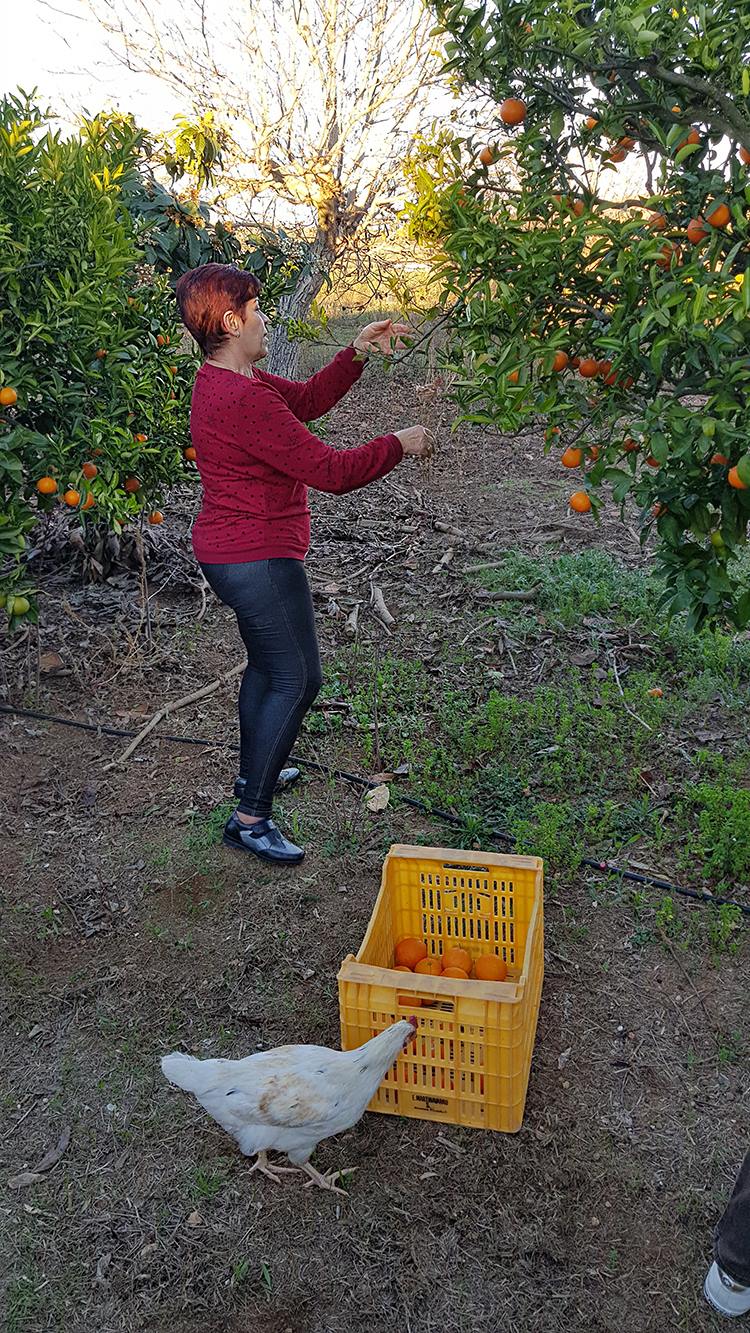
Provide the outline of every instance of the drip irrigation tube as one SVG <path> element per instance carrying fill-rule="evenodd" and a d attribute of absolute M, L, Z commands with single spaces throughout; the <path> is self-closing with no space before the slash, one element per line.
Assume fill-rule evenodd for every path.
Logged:
<path fill-rule="evenodd" d="M 583 856 L 581 864 L 621 880 L 679 895 L 706 905 L 734 907 L 745 916 L 750 917 L 750 906 L 733 900 L 672 883 L 662 878 L 629 870 L 614 863 Z M 136 730 L 119 728 L 51 715 L 43 712 L 0 703 L 0 713 L 33 719 L 103 735 L 131 739 L 140 733 Z M 372 788 L 378 784 L 358 774 L 334 768 L 300 756 L 290 755 L 290 761 L 299 766 L 349 782 L 362 788 Z M 399 791 L 398 799 L 411 808 L 456 827 L 464 827 L 465 822 L 460 816 L 437 808 Z M 209 739 L 154 731 L 153 738 L 181 744 L 208 747 L 222 747 L 237 751 L 239 746 Z M 515 840 L 509 832 L 493 828 L 489 830 L 491 838 L 513 848 Z"/>

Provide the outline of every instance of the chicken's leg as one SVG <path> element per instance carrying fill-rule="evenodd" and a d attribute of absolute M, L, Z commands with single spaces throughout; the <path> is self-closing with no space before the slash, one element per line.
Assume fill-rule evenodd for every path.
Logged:
<path fill-rule="evenodd" d="M 314 1184 L 323 1189 L 344 1195 L 348 1194 L 347 1190 L 340 1188 L 335 1182 L 355 1172 L 357 1168 L 344 1168 L 323 1174 L 317 1171 L 309 1162 L 304 1162 L 301 1168 L 311 1179 L 305 1183 L 304 1188 L 308 1188 Z"/>
<path fill-rule="evenodd" d="M 285 1167 L 274 1163 L 270 1163 L 268 1159 L 267 1152 L 264 1150 L 257 1153 L 256 1159 L 249 1172 L 251 1174 L 256 1171 L 259 1171 L 268 1178 L 278 1184 L 282 1183 L 281 1178 L 282 1174 L 299 1174 L 299 1168 L 289 1166 Z"/>

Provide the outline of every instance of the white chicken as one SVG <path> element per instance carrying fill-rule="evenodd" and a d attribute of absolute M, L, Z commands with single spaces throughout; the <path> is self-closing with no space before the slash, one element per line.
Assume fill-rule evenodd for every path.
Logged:
<path fill-rule="evenodd" d="M 321 1174 L 308 1161 L 319 1142 L 357 1124 L 389 1068 L 416 1034 L 416 1018 L 396 1022 L 360 1047 L 346 1052 L 313 1045 L 287 1045 L 238 1060 L 218 1059 L 201 1060 L 175 1051 L 161 1058 L 161 1070 L 169 1081 L 191 1093 L 219 1124 L 235 1138 L 243 1154 L 257 1157 L 253 1167 L 278 1183 L 281 1175 L 302 1170 L 319 1187 L 342 1193 L 335 1182 L 342 1172 Z M 285 1153 L 293 1167 L 282 1167 L 268 1162 L 269 1149 Z"/>

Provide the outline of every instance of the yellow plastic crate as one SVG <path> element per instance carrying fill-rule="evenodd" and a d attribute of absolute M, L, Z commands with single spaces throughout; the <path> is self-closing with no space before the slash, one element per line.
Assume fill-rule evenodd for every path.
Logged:
<path fill-rule="evenodd" d="M 390 1070 L 369 1107 L 370 1111 L 516 1133 L 522 1124 L 543 978 L 543 864 L 540 858 L 395 844 L 385 859 L 380 889 L 361 948 L 343 961 L 338 975 L 342 1049 L 354 1049 L 397 1020 L 414 1015 L 419 1022 L 416 1040 Z M 406 935 L 424 939 L 431 956 L 459 944 L 473 957 L 494 952 L 508 964 L 508 979 L 503 982 L 483 982 L 396 972 L 392 966 L 395 944 Z"/>

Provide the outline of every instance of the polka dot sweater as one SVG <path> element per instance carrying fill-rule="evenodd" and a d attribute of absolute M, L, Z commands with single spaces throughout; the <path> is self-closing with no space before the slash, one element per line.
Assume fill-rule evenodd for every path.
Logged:
<path fill-rule="evenodd" d="M 315 420 L 332 408 L 361 376 L 363 365 L 351 346 L 339 352 L 330 364 L 302 384 L 255 370 L 251 378 L 207 363 L 198 371 L 192 397 L 190 427 L 204 493 L 202 507 L 193 529 L 193 548 L 200 563 L 233 563 L 278 557 L 304 558 L 309 546 L 310 530 L 308 487 L 340 495 L 364 486 L 388 474 L 404 457 L 399 439 L 391 433 L 350 450 L 338 451 L 310 432 L 303 422 Z"/>

